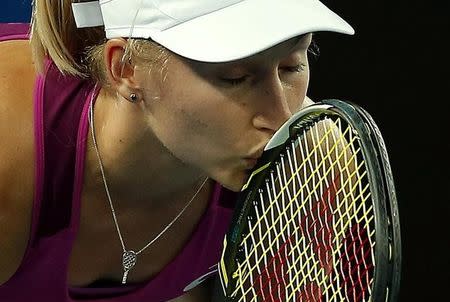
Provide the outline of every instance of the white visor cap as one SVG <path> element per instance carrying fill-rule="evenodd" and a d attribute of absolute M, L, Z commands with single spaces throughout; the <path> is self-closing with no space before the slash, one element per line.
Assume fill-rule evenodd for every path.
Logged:
<path fill-rule="evenodd" d="M 151 39 L 177 54 L 190 59 L 205 62 L 225 62 L 241 59 L 255 54 L 296 36 L 312 32 L 325 31 L 330 31 L 348 34 L 354 34 L 354 30 L 348 23 L 317 0 L 101 0 L 92 2 L 72 3 L 75 19 L 78 27 L 88 27 L 104 25 L 107 38 L 127 37 Z"/>

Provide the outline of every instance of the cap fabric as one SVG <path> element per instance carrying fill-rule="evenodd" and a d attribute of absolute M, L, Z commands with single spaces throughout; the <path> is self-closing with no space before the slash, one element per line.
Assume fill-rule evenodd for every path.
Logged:
<path fill-rule="evenodd" d="M 124 37 L 152 39 L 175 53 L 190 59 L 207 62 L 223 62 L 236 60 L 250 56 L 296 36 L 311 32 L 330 31 L 348 34 L 354 34 L 354 30 L 348 23 L 317 0 L 101 0 L 97 1 L 72 4 L 75 18 L 78 27 L 87 27 L 105 25 L 106 38 Z"/>

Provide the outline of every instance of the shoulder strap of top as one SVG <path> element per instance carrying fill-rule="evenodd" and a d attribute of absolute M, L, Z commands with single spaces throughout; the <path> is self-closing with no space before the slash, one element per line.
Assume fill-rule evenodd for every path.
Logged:
<path fill-rule="evenodd" d="M 54 64 L 50 63 L 44 78 L 41 97 L 37 96 L 37 107 L 41 107 L 41 116 L 36 116 L 36 125 L 42 124 L 42 143 L 41 150 L 38 150 L 37 166 L 42 168 L 36 173 L 37 185 L 41 184 L 39 195 L 35 197 L 41 200 L 36 220 L 34 233 L 36 238 L 46 237 L 54 234 L 70 225 L 70 221 L 72 209 L 72 197 L 74 189 L 74 182 L 78 132 L 82 111 L 88 95 L 93 88 L 93 84 L 75 77 L 62 75 Z M 39 163 L 40 159 L 44 163 Z"/>
<path fill-rule="evenodd" d="M 29 37 L 30 25 L 25 23 L 0 23 L 0 42 L 4 41 L 15 40 L 27 40 Z"/>

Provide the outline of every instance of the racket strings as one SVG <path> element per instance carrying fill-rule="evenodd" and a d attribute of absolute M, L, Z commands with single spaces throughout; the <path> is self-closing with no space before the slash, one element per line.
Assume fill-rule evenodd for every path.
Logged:
<path fill-rule="evenodd" d="M 239 264 L 233 278 L 237 279 L 236 291 L 231 295 L 240 297 L 239 301 L 321 301 L 322 297 L 326 297 L 327 301 L 365 301 L 361 296 L 366 296 L 365 290 L 371 282 L 368 272 L 373 264 L 373 231 L 364 233 L 360 230 L 369 230 L 373 219 L 372 208 L 366 205 L 366 201 L 370 196 L 363 162 L 358 160 L 361 156 L 356 137 L 350 127 L 342 128 L 341 120 L 320 122 L 328 126 L 318 124 L 300 134 L 297 140 L 293 141 L 265 183 L 265 188 L 259 191 L 259 199 L 254 204 L 256 217 L 248 221 L 249 232 L 243 241 L 242 246 L 245 257 Z"/>
<path fill-rule="evenodd" d="M 271 215 L 271 217 L 274 218 L 273 208 L 272 207 L 278 200 L 278 199 L 285 191 L 294 179 L 296 175 L 298 178 L 298 182 L 303 184 L 295 197 L 298 197 L 298 194 L 302 194 L 301 196 L 303 199 L 304 195 L 303 195 L 305 188 L 308 192 L 308 197 L 310 197 L 311 193 L 316 193 L 313 189 L 317 189 L 317 186 L 312 189 L 309 187 L 309 183 L 313 181 L 314 173 L 310 173 L 309 178 L 305 181 L 299 178 L 301 174 L 301 169 L 303 169 L 303 175 L 307 175 L 309 173 L 307 170 L 307 165 L 310 158 L 314 153 L 319 146 L 320 145 L 316 145 L 306 157 L 304 154 L 304 149 L 300 148 L 301 155 L 304 160 L 300 166 L 296 166 L 296 171 L 286 184 L 280 189 L 278 195 L 276 192 L 276 185 L 273 179 L 273 173 L 271 173 L 272 182 L 271 189 L 267 189 L 268 197 L 270 201 L 270 204 L 262 214 L 262 217 L 267 217 L 269 210 Z M 257 222 L 250 231 L 248 236 L 255 231 L 254 230 L 258 225 L 261 221 L 257 221 Z M 337 140 L 333 147 L 334 148 L 329 149 L 329 155 L 337 145 Z M 274 191 L 274 197 L 270 196 L 271 191 Z M 334 164 L 330 166 L 331 170 L 336 163 L 333 163 Z M 281 217 L 278 215 L 276 219 L 278 220 Z M 322 179 L 326 177 L 328 175 L 323 175 Z M 269 180 L 266 180 L 266 185 L 268 184 Z M 309 149 L 307 145 L 305 149 Z M 318 172 L 317 170 L 312 172 Z M 263 199 L 260 201 L 263 203 Z M 322 143 L 322 139 L 320 142 Z"/>
<path fill-rule="evenodd" d="M 264 218 L 267 225 L 268 225 L 267 218 L 269 216 L 268 213 L 270 210 L 271 217 L 274 222 L 274 223 L 269 229 L 269 231 L 274 228 L 275 223 L 280 219 L 281 215 L 275 215 L 273 211 L 273 207 L 271 207 L 275 204 L 278 205 L 277 202 L 279 195 L 273 198 L 270 194 L 270 188 L 269 190 L 268 188 L 269 196 L 270 201 L 271 199 L 271 203 L 270 205 L 266 207 L 266 211 L 264 212 L 262 217 Z M 306 190 L 302 190 L 306 187 L 307 191 L 309 192 L 307 198 L 311 197 L 311 193 L 318 188 L 316 187 L 315 187 L 311 189 L 308 187 L 308 182 L 305 182 L 305 184 L 299 192 L 295 197 L 298 198 L 298 194 L 302 194 L 301 198 L 305 200 L 304 191 Z M 272 181 L 272 185 L 271 188 L 273 189 L 276 187 L 273 185 L 274 181 L 273 178 L 273 174 L 271 175 Z M 259 226 L 257 223 L 251 230 L 250 235 L 253 231 L 254 233 L 255 228 Z M 264 234 L 270 237 L 271 236 L 271 232 L 267 232 Z M 263 204 L 264 203 L 264 199 L 261 195 L 261 203 Z M 311 174 L 310 178 L 312 178 L 317 170 L 315 171 Z M 269 188 L 269 182 L 266 182 L 266 186 Z M 280 191 L 285 192 L 284 189 L 287 187 L 285 187 Z M 297 171 L 300 169 L 303 167 L 298 167 Z M 300 209 L 296 212 L 296 214 L 300 214 L 298 212 Z M 297 172 L 294 176 L 299 174 Z M 293 201 L 292 197 L 290 201 Z M 284 215 L 287 212 L 283 212 Z M 282 235 L 284 234 L 282 233 L 278 233 Z M 249 234 L 246 239 L 250 236 Z M 269 240 L 272 241 L 271 237 Z M 324 178 L 326 177 L 322 177 L 322 179 Z M 312 203 L 309 204 L 312 205 Z M 276 218 L 273 217 L 275 216 Z"/>
<path fill-rule="evenodd" d="M 356 224 L 355 224 L 350 233 L 351 237 L 351 244 L 347 243 L 348 247 L 338 261 L 345 264 L 341 268 L 340 274 L 343 276 L 345 271 L 354 271 L 357 267 L 342 269 L 345 265 L 348 265 L 357 258 L 353 255 L 349 254 L 350 247 L 355 247 L 355 243 L 359 238 L 359 249 L 354 251 L 354 255 L 361 250 L 361 248 L 365 246 L 367 240 L 371 241 L 375 231 L 372 232 L 372 236 L 364 236 L 365 240 L 363 243 L 360 239 L 362 238 L 360 233 L 356 236 L 353 235 L 355 230 L 359 230 L 362 228 L 355 228 Z M 358 282 L 354 281 L 351 273 L 343 283 L 347 285 L 350 284 L 354 285 L 350 288 L 347 288 L 345 298 L 350 302 L 352 297 L 354 301 L 361 300 L 355 296 L 356 291 L 355 288 L 357 284 L 362 284 L 361 275 L 358 269 Z M 373 217 L 371 211 L 372 209 L 367 210 L 365 201 L 360 203 L 363 215 L 357 217 L 356 222 L 361 223 L 363 218 L 370 217 L 363 229 L 367 229 L 368 225 Z M 369 269 L 370 265 L 365 261 L 368 255 L 363 252 L 363 256 L 361 258 L 364 268 Z M 369 274 L 363 271 L 363 276 L 365 276 L 366 280 L 364 280 L 366 285 L 370 284 L 370 280 L 368 280 Z M 355 190 L 348 190 L 351 196 L 351 200 L 358 200 L 354 195 Z M 356 154 L 357 151 L 354 144 L 350 144 L 352 154 Z M 348 167 L 347 165 L 344 170 L 340 165 L 340 169 L 345 171 L 350 177 Z M 362 286 L 363 291 L 359 293 L 364 294 L 364 289 L 368 288 L 369 291 L 371 286 Z M 365 192 L 366 188 L 359 187 L 359 192 Z M 352 221 L 354 217 L 348 217 L 346 221 Z M 359 208 L 353 213 L 361 213 Z M 370 246 L 372 247 L 375 245 L 370 241 Z M 359 174 L 360 169 L 354 169 Z M 356 176 L 361 180 L 361 175 Z M 347 229 L 345 225 L 342 229 L 343 230 Z M 357 182 L 361 186 L 363 182 Z M 341 123 L 339 119 L 337 123 Z M 338 215 L 342 216 L 342 212 Z M 347 216 L 350 214 L 347 211 Z M 335 235 L 340 236 L 340 233 Z M 358 262 L 357 265 L 361 265 Z M 370 251 L 371 249 L 366 250 Z M 343 259 L 345 255 L 345 259 Z"/>
<path fill-rule="evenodd" d="M 365 296 L 366 289 L 370 297 L 371 294 L 371 282 L 370 278 L 372 270 L 375 264 L 375 257 L 373 254 L 375 244 L 374 240 L 375 228 L 369 224 L 374 223 L 374 219 L 373 210 L 370 203 L 370 207 L 367 206 L 368 202 L 361 202 L 361 215 L 351 219 L 350 221 L 356 220 L 356 224 L 352 228 L 350 232 L 350 240 L 347 239 L 347 250 L 352 249 L 354 254 L 344 262 L 341 258 L 341 262 L 348 266 L 348 268 L 342 271 L 351 271 L 353 274 L 356 270 L 357 283 L 353 281 L 352 274 L 349 274 L 343 282 L 347 285 L 351 284 L 353 286 L 346 288 L 347 300 L 351 294 L 354 302 L 360 300 L 361 296 Z M 356 149 L 354 144 L 351 144 L 351 149 L 354 154 Z M 360 182 L 359 192 L 363 192 L 366 190 L 361 187 L 362 182 Z M 363 256 L 359 258 L 360 262 L 355 261 L 359 253 Z M 370 229 L 372 229 L 371 234 L 363 233 Z M 368 253 L 372 253 L 370 256 L 371 261 L 368 261 L 369 257 Z M 354 194 L 353 189 L 349 193 Z M 364 226 L 361 228 L 357 226 L 362 225 Z M 349 267 L 353 263 L 353 268 Z M 351 282 L 346 282 L 350 278 Z M 359 269 L 362 265 L 362 271 Z M 360 214 L 360 211 L 355 212 Z M 368 181 L 366 181 L 367 185 L 368 187 Z M 354 235 L 356 231 L 356 236 Z"/>
<path fill-rule="evenodd" d="M 271 213 L 272 218 L 274 214 L 273 213 L 273 208 L 270 208 L 271 212 Z M 267 232 L 269 233 L 265 233 L 268 234 L 270 237 L 271 232 Z M 275 200 L 271 197 L 269 198 L 273 200 L 271 201 Z M 266 215 L 263 217 L 265 218 L 268 216 Z M 272 177 L 273 179 L 273 175 L 272 173 Z M 272 205 L 274 204 L 272 201 Z M 290 225 L 288 224 L 287 224 L 288 226 Z M 280 233 L 283 234 L 285 233 Z M 279 239 L 278 237 L 277 239 Z M 267 223 L 267 220 L 266 221 Z"/>
<path fill-rule="evenodd" d="M 348 159 L 344 160 L 347 162 L 348 162 Z M 345 169 L 345 171 L 348 171 L 348 169 Z M 359 171 L 359 169 L 356 169 L 356 171 Z M 350 190 L 350 192 L 353 192 L 353 190 Z M 357 200 L 354 198 L 353 196 L 353 200 Z M 348 168 L 348 164 L 346 167 Z M 348 198 L 345 199 L 348 200 Z M 342 166 L 341 169 L 342 171 Z M 356 153 L 355 151 L 354 153 Z M 339 293 L 338 291 L 337 293 Z M 329 300 L 328 298 L 327 300 Z"/>

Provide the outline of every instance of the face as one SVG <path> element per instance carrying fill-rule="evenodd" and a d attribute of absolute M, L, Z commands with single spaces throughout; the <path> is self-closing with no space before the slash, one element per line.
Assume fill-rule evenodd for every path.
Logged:
<path fill-rule="evenodd" d="M 146 102 L 148 124 L 161 143 L 177 158 L 185 163 L 199 168 L 204 171 L 212 178 L 231 190 L 239 191 L 247 179 L 249 171 L 254 166 L 264 147 L 275 132 L 290 116 L 301 108 L 308 87 L 309 73 L 307 50 L 311 41 L 311 34 L 294 38 L 256 55 L 242 60 L 218 64 L 194 62 L 174 55 L 170 56 L 164 78 L 157 86 L 148 77 L 142 85 Z M 155 89 L 159 99 L 155 101 Z"/>

